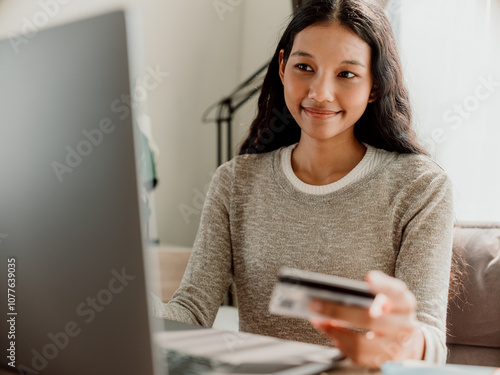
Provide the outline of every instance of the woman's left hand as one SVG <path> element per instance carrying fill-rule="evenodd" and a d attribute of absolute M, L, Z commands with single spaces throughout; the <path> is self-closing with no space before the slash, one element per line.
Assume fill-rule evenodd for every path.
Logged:
<path fill-rule="evenodd" d="M 375 299 L 369 309 L 346 306 L 320 300 L 314 300 L 310 307 L 312 311 L 331 317 L 331 320 L 312 320 L 311 322 L 316 329 L 332 340 L 333 344 L 356 363 L 362 366 L 372 368 L 379 368 L 386 361 L 409 359 L 423 359 L 425 348 L 425 340 L 422 332 L 417 323 L 416 312 L 416 300 L 403 281 L 386 275 L 379 271 L 370 271 L 366 278 L 372 293 L 376 295 Z"/>

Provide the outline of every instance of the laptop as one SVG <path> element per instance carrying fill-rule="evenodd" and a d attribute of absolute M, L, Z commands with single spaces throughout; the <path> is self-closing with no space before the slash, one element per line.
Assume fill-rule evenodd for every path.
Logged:
<path fill-rule="evenodd" d="M 22 374 L 81 375 L 137 374 L 146 375 L 167 374 L 174 375 L 201 371 L 205 373 L 256 373 L 303 374 L 316 373 L 331 367 L 340 353 L 308 344 L 287 342 L 262 336 L 205 329 L 174 322 L 151 319 L 148 309 L 148 250 L 146 232 L 147 210 L 140 198 L 151 181 L 147 181 L 142 155 L 144 151 L 137 121 L 144 113 L 144 91 L 160 82 L 162 73 L 157 67 L 142 69 L 138 59 L 142 54 L 133 42 L 140 33 L 135 18 L 122 10 L 43 30 L 29 36 L 0 41 L 0 285 L 0 304 L 3 316 L 0 320 L 0 367 Z"/>
<path fill-rule="evenodd" d="M 145 219 L 139 197 L 143 187 L 142 175 L 136 166 L 140 145 L 136 119 L 144 112 L 140 83 L 145 74 L 154 74 L 154 69 L 140 69 L 132 41 L 138 32 L 133 18 L 121 10 L 41 31 L 21 39 L 7 39 L 0 42 L 0 266 L 0 304 L 3 316 L 0 322 L 1 367 L 28 374 L 35 373 L 56 375 L 123 374 L 153 375 L 153 354 L 147 301 L 143 233 Z M 155 77 L 149 77 L 147 83 L 152 84 Z"/>

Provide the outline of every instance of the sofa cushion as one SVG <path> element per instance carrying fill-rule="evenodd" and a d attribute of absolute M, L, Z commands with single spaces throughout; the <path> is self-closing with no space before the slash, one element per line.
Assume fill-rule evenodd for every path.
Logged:
<path fill-rule="evenodd" d="M 447 361 L 449 363 L 455 364 L 474 365 L 496 367 L 500 367 L 500 348 L 480 347 L 468 345 L 452 344 L 448 344 L 449 354 Z"/>
<path fill-rule="evenodd" d="M 466 223 L 456 226 L 454 234 L 454 246 L 463 249 L 464 255 L 468 264 L 467 268 L 468 274 L 464 283 L 465 293 L 460 296 L 458 300 L 452 301 L 449 306 L 447 328 L 447 344 L 456 344 L 495 348 L 500 348 L 500 224 L 480 224 Z"/>

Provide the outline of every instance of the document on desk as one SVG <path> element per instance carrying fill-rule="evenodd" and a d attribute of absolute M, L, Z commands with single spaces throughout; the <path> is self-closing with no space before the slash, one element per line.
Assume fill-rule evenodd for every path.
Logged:
<path fill-rule="evenodd" d="M 226 331 L 213 329 L 196 329 L 185 331 L 168 331 L 160 332 L 155 335 L 155 344 L 161 348 L 166 357 L 169 375 L 186 374 L 257 374 L 302 375 L 316 374 L 335 367 L 343 357 L 339 349 L 298 342 L 282 340 L 270 337 L 246 333 Z"/>

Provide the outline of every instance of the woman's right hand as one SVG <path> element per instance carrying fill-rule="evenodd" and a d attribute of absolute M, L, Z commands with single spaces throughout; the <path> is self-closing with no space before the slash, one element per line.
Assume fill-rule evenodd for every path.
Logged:
<path fill-rule="evenodd" d="M 366 279 L 372 292 L 377 296 L 369 309 L 341 305 L 321 300 L 315 300 L 311 305 L 311 310 L 317 313 L 331 317 L 331 320 L 310 321 L 316 329 L 332 340 L 334 346 L 338 347 L 345 355 L 361 366 L 378 369 L 385 361 L 399 361 L 407 359 L 423 359 L 425 351 L 425 339 L 422 331 L 419 327 L 416 316 L 416 300 L 404 282 L 379 271 L 370 271 Z M 351 329 L 345 327 L 354 327 L 359 329 Z"/>

